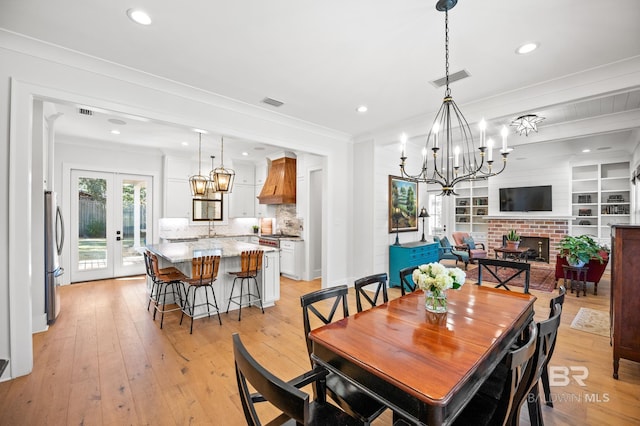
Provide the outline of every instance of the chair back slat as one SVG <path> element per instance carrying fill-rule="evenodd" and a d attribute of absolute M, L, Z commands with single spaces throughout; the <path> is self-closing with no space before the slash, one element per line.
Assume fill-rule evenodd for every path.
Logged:
<path fill-rule="evenodd" d="M 413 280 L 412 276 L 413 272 L 418 266 L 412 266 L 410 267 L 404 268 L 399 271 L 400 280 L 401 294 L 404 296 L 406 293 L 415 291 L 417 287 Z"/>
<path fill-rule="evenodd" d="M 241 268 L 242 272 L 247 273 L 251 273 L 255 274 L 262 269 L 263 250 L 252 250 L 250 251 L 243 251 L 241 254 Z"/>
<path fill-rule="evenodd" d="M 308 352 L 310 355 L 312 351 L 312 343 L 309 338 L 309 334 L 311 330 L 311 319 L 310 312 L 324 324 L 328 324 L 338 319 L 345 318 L 349 316 L 347 299 L 348 289 L 346 285 L 340 285 L 338 286 L 319 290 L 301 296 L 301 304 L 303 311 L 303 322 Z M 324 314 L 327 310 L 327 304 L 323 301 L 332 300 L 328 314 Z M 338 310 L 342 305 L 342 311 Z M 342 316 L 337 315 L 340 312 Z"/>
<path fill-rule="evenodd" d="M 146 274 L 153 280 L 155 280 L 156 275 L 154 270 L 151 256 L 151 252 L 149 250 L 145 250 L 144 253 L 145 266 L 146 270 Z"/>
<path fill-rule="evenodd" d="M 205 284 L 213 282 L 217 278 L 220 260 L 220 256 L 200 256 L 192 259 L 192 266 L 191 281 L 196 281 L 200 284 Z"/>
<path fill-rule="evenodd" d="M 386 273 L 381 273 L 377 274 L 371 275 L 358 279 L 354 283 L 356 298 L 357 311 L 360 312 L 363 310 L 362 299 L 366 300 L 369 304 L 368 308 L 377 306 L 379 296 L 382 295 L 382 303 L 388 302 L 387 283 L 388 277 Z M 371 284 L 376 284 L 375 292 L 373 298 L 369 294 L 365 289 L 366 286 L 373 285 Z"/>

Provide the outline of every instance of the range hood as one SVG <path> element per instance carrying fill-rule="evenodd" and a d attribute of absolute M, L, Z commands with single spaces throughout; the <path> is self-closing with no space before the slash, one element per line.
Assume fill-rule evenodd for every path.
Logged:
<path fill-rule="evenodd" d="M 272 161 L 266 180 L 258 198 L 260 204 L 296 204 L 296 158 L 284 157 Z"/>

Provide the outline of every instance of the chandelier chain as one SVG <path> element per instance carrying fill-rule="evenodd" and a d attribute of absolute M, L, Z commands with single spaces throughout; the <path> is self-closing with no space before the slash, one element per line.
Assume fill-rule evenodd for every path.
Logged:
<path fill-rule="evenodd" d="M 448 14 L 448 8 L 445 12 L 445 71 L 446 85 L 445 96 L 448 97 L 450 96 L 449 79 L 449 37 Z"/>

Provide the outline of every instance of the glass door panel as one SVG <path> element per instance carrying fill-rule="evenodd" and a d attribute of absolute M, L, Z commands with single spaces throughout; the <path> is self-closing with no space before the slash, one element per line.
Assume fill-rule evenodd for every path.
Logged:
<path fill-rule="evenodd" d="M 116 230 L 115 258 L 117 259 L 115 276 L 123 276 L 144 273 L 144 258 L 141 250 L 147 243 L 147 224 L 151 222 L 150 195 L 151 178 L 146 176 L 118 175 L 117 177 L 120 194 L 119 225 Z"/>

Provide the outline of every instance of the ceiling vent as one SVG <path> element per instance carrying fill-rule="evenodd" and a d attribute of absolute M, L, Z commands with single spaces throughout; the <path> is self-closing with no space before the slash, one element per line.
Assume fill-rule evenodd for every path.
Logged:
<path fill-rule="evenodd" d="M 85 108 L 79 108 L 78 111 L 80 115 L 92 116 L 93 115 L 93 111 L 90 110 Z"/>
<path fill-rule="evenodd" d="M 279 107 L 283 105 L 284 103 L 280 101 L 267 97 L 265 97 L 262 101 L 262 102 L 270 105 L 275 107 Z"/>
<path fill-rule="evenodd" d="M 469 72 L 464 69 L 449 75 L 449 83 L 452 83 L 461 80 L 470 76 Z M 442 87 L 446 85 L 446 76 L 439 79 L 430 82 L 434 87 L 438 88 Z"/>

